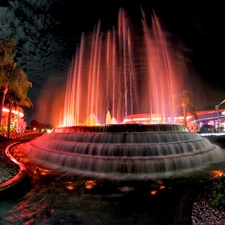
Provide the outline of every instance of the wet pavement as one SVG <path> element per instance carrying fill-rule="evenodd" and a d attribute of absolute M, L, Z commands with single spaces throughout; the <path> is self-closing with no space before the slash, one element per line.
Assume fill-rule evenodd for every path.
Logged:
<path fill-rule="evenodd" d="M 24 144 L 20 144 L 17 148 L 14 148 L 13 153 L 14 157 L 19 159 L 27 168 L 27 177 L 24 181 L 20 183 L 20 187 L 8 193 L 4 194 L 4 197 L 0 203 L 0 224 L 47 224 L 101 224 L 105 225 L 116 224 L 131 224 L 170 225 L 174 224 L 174 219 L 177 207 L 186 190 L 185 185 L 182 180 L 173 181 L 143 182 L 115 182 L 104 180 L 95 180 L 88 178 L 77 176 L 70 171 L 64 172 L 42 167 L 29 161 L 23 153 Z"/>
<path fill-rule="evenodd" d="M 55 169 L 43 167 L 32 162 L 24 155 L 24 143 L 21 143 L 11 151 L 12 155 L 22 163 L 26 168 L 27 172 L 25 178 L 15 186 L 0 192 L 0 224 L 9 225 L 13 224 L 18 225 L 28 225 L 39 224 L 43 225 L 58 224 L 90 224 L 95 225 L 100 224 L 107 225 L 114 224 L 129 225 L 137 224 L 160 225 L 191 225 L 192 205 L 196 194 L 199 180 L 194 182 L 187 179 L 166 180 L 154 182 L 116 182 L 104 180 L 95 180 L 86 177 L 78 176 L 70 171 L 60 171 Z"/>

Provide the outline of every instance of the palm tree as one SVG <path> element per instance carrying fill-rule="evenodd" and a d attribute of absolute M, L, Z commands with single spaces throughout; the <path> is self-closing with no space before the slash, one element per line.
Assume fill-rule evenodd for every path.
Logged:
<path fill-rule="evenodd" d="M 196 112 L 197 108 L 198 108 L 196 103 L 192 100 L 193 98 L 193 93 L 187 90 L 183 90 L 185 91 L 182 91 L 179 95 L 180 102 L 183 110 L 184 124 L 186 127 L 187 125 L 187 112 L 188 112 L 193 115 L 197 118 L 197 116 Z"/>
<path fill-rule="evenodd" d="M 17 66 L 15 62 L 14 63 L 15 51 L 15 47 L 17 44 L 17 42 L 13 39 L 9 39 L 5 41 L 0 39 L 0 125 L 1 127 L 2 117 L 2 110 L 4 105 L 5 97 L 8 91 L 10 86 L 14 79 L 14 76 L 12 76 L 16 71 L 17 70 Z"/>
<path fill-rule="evenodd" d="M 8 92 L 7 93 L 5 97 L 5 105 L 7 105 L 9 110 L 8 119 L 7 137 L 9 138 L 10 134 L 10 127 L 11 113 L 12 109 L 16 109 L 17 106 L 23 106 L 30 107 L 33 105 L 32 104 L 31 100 L 27 97 L 27 93 L 29 88 L 32 87 L 32 83 L 28 81 L 26 74 L 25 74 L 21 68 L 16 67 L 14 71 L 13 70 L 11 76 L 14 78 L 13 81 L 11 81 Z"/>
<path fill-rule="evenodd" d="M 10 129 L 11 111 L 18 106 L 22 106 L 31 107 L 32 103 L 27 96 L 28 88 L 32 87 L 32 83 L 28 81 L 27 77 L 23 70 L 14 62 L 14 58 L 16 54 L 15 49 L 17 42 L 13 39 L 9 39 L 5 41 L 0 39 L 0 126 L 1 124 L 2 114 L 2 110 L 5 104 L 9 107 L 8 126 L 8 131 L 7 136 L 10 137 Z"/>

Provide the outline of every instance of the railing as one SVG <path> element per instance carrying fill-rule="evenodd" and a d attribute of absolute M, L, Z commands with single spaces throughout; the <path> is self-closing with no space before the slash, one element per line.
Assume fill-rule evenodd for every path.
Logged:
<path fill-rule="evenodd" d="M 35 134 L 39 134 L 42 132 L 31 130 L 27 130 L 29 131 L 20 132 L 16 132 L 14 131 L 10 132 L 10 134 L 9 138 L 12 139 L 16 139 L 26 136 Z M 0 135 L 6 137 L 7 137 L 7 132 L 0 132 Z"/>

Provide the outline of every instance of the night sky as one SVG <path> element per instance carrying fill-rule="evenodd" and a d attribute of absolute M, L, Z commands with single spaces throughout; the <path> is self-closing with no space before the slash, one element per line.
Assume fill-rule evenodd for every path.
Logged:
<path fill-rule="evenodd" d="M 150 21 L 153 9 L 159 19 L 164 31 L 170 33 L 173 37 L 174 43 L 178 42 L 183 48 L 187 62 L 191 72 L 190 79 L 192 82 L 192 91 L 199 108 L 199 110 L 212 109 L 225 98 L 225 90 L 223 81 L 224 51 L 224 14 L 223 1 L 218 1 L 214 0 L 208 1 L 169 1 L 149 1 L 115 1 L 57 0 L 23 0 L 19 1 L 9 0 L 0 0 L 0 39 L 13 38 L 17 40 L 18 44 L 16 59 L 17 63 L 26 73 L 33 86 L 29 91 L 28 95 L 34 105 L 32 109 L 25 109 L 25 120 L 29 123 L 30 120 L 35 119 L 40 122 L 49 123 L 44 115 L 36 114 L 40 106 L 37 100 L 44 96 L 53 95 L 50 101 L 54 102 L 53 98 L 60 95 L 60 90 L 65 82 L 72 58 L 79 43 L 82 32 L 88 33 L 92 31 L 96 23 L 101 19 L 101 27 L 102 31 L 110 29 L 117 24 L 117 20 L 119 8 L 125 9 L 134 24 L 141 27 L 141 7 Z M 48 107 L 48 104 L 42 107 Z"/>

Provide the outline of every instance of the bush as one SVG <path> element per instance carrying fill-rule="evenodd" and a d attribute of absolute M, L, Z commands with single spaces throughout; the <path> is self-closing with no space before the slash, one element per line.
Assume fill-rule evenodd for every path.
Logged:
<path fill-rule="evenodd" d="M 216 188 L 216 189 L 213 193 L 214 200 L 211 202 L 210 206 L 217 209 L 221 211 L 225 211 L 225 176 L 222 176 L 220 180 L 220 182 Z"/>

